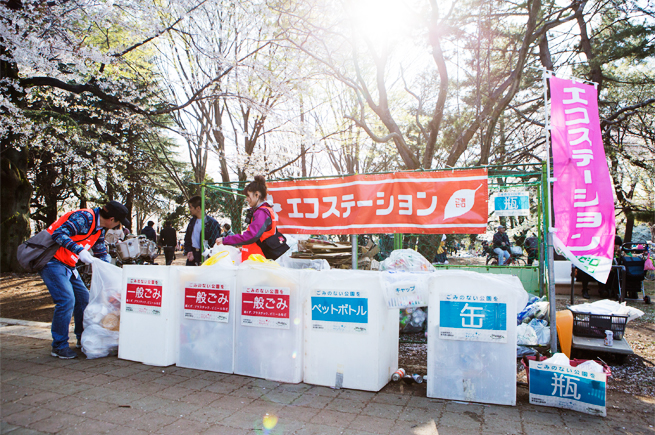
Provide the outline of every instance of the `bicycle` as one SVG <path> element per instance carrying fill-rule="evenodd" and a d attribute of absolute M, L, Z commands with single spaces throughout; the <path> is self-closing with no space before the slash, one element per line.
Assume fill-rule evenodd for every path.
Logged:
<path fill-rule="evenodd" d="M 502 266 L 526 266 L 527 262 L 523 256 L 523 249 L 519 247 L 513 247 L 510 251 L 510 256 L 505 262 Z M 490 247 L 486 249 L 487 254 L 486 261 L 486 265 L 491 266 L 498 266 L 498 255 Z"/>

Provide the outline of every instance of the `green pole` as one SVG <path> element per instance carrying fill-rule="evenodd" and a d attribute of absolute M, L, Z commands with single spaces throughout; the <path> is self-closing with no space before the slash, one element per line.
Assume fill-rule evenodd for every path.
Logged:
<path fill-rule="evenodd" d="M 544 279 L 545 273 L 546 255 L 546 251 L 545 247 L 546 243 L 545 237 L 548 227 L 548 216 L 546 212 L 546 189 L 548 185 L 548 177 L 546 165 L 546 162 L 542 162 L 542 170 L 540 190 L 541 200 L 539 205 L 540 219 L 541 224 L 538 228 L 539 234 L 539 279 L 540 297 L 543 297 L 545 281 Z"/>
<path fill-rule="evenodd" d="M 394 250 L 401 249 L 402 249 L 403 237 L 404 236 L 400 233 L 395 233 L 394 236 Z"/>
<path fill-rule="evenodd" d="M 202 259 L 205 237 L 205 225 L 204 221 L 205 213 L 205 186 L 204 182 L 201 186 L 201 236 L 200 247 L 201 261 L 202 263 Z"/>

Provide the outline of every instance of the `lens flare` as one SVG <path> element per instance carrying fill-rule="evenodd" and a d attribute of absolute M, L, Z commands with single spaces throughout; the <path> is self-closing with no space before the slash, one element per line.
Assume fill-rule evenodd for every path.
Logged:
<path fill-rule="evenodd" d="M 299 325 L 301 320 L 299 320 L 301 319 L 297 317 L 295 318 L 294 319 L 294 325 Z"/>
<path fill-rule="evenodd" d="M 278 417 L 272 414 L 266 414 L 264 415 L 263 420 L 263 425 L 264 429 L 268 430 L 272 430 L 276 425 L 278 420 Z"/>
<path fill-rule="evenodd" d="M 292 358 L 295 359 L 297 356 L 297 352 L 294 351 L 292 354 Z"/>

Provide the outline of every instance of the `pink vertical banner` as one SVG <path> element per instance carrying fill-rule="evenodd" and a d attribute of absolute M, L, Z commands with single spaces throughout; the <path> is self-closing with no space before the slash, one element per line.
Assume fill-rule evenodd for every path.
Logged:
<path fill-rule="evenodd" d="M 603 145 L 598 112 L 597 90 L 593 85 L 551 77 L 550 81 L 551 93 L 551 132 L 554 180 L 553 202 L 555 231 L 554 238 L 555 249 L 579 268 L 601 282 L 605 283 L 612 266 L 615 228 L 613 189 Z"/>

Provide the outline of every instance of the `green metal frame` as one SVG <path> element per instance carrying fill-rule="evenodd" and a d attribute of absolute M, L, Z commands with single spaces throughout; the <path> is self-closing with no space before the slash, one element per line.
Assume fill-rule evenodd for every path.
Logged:
<path fill-rule="evenodd" d="M 192 185 L 199 185 L 201 188 L 201 215 L 203 220 L 201 222 L 201 237 L 200 250 L 201 260 L 204 251 L 205 231 L 204 219 L 205 213 L 205 193 L 207 188 L 238 196 L 244 197 L 246 196 L 233 189 L 229 189 L 222 187 L 215 186 L 218 183 L 189 183 Z"/>
<path fill-rule="evenodd" d="M 539 241 L 539 257 L 538 266 L 531 266 L 519 267 L 515 269 L 539 269 L 539 279 L 538 290 L 539 296 L 543 296 L 545 287 L 544 277 L 546 272 L 547 258 L 548 253 L 546 237 L 549 226 L 547 209 L 544 205 L 549 201 L 547 167 L 546 162 L 518 164 L 478 166 L 470 167 L 407 171 L 403 172 L 442 172 L 458 170 L 487 169 L 489 179 L 533 177 L 532 181 L 513 183 L 502 186 L 494 186 L 494 189 L 500 190 L 519 187 L 539 187 L 539 200 L 537 201 L 538 225 L 536 229 Z M 240 182 L 233 182 L 229 183 L 191 183 L 201 186 L 202 204 L 202 215 L 205 216 L 205 193 L 207 188 L 238 196 L 245 196 L 239 193 L 239 188 L 226 187 L 226 185 L 243 184 Z M 290 181 L 335 178 L 342 178 L 349 175 L 333 175 L 329 176 L 275 179 L 269 181 Z M 403 233 L 394 233 L 394 249 L 402 249 L 403 243 Z M 470 266 L 481 272 L 490 270 L 489 268 L 495 266 Z M 367 174 L 365 175 L 375 175 L 393 173 L 392 171 Z M 515 267 L 499 266 L 507 271 Z M 202 239 L 204 242 L 204 224 L 202 230 Z M 446 268 L 457 268 L 451 265 Z M 204 247 L 201 245 L 201 254 Z M 357 263 L 353 262 L 354 267 Z"/>

